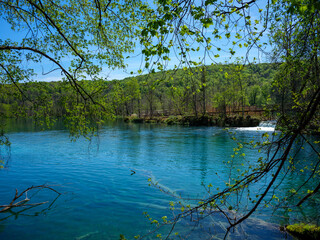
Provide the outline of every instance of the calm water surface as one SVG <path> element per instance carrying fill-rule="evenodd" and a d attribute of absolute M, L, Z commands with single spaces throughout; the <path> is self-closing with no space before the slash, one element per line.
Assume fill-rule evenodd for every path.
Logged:
<path fill-rule="evenodd" d="M 48 204 L 28 209 L 15 209 L 10 213 L 0 214 L 0 239 L 78 239 L 119 239 L 120 234 L 124 234 L 128 240 L 135 235 L 144 233 L 153 228 L 143 214 L 146 210 L 153 218 L 160 218 L 165 215 L 170 217 L 169 203 L 173 198 L 148 185 L 148 178 L 157 181 L 169 191 L 188 197 L 203 197 L 205 193 L 202 183 L 207 184 L 211 183 L 216 187 L 224 187 L 223 181 L 230 173 L 223 162 L 231 155 L 235 144 L 223 129 L 215 127 L 189 127 L 175 126 L 133 125 L 118 123 L 110 123 L 103 128 L 98 137 L 89 142 L 81 139 L 71 143 L 68 131 L 64 130 L 36 131 L 21 127 L 17 132 L 14 127 L 8 135 L 12 143 L 8 167 L 0 171 L 0 205 L 10 202 L 15 193 L 15 189 L 22 190 L 32 185 L 50 184 L 63 195 L 59 196 L 48 190 L 30 193 L 33 202 L 49 201 Z M 262 220 L 252 219 L 242 226 L 243 233 L 238 232 L 230 235 L 232 239 L 284 239 L 289 237 L 277 230 L 277 226 L 266 222 L 277 222 L 266 213 L 254 216 Z M 246 138 L 261 134 L 254 131 L 239 131 L 239 137 Z M 199 231 L 188 239 L 205 239 L 205 234 Z M 182 222 L 179 231 L 189 232 L 188 223 Z M 246 158 L 256 158 L 256 152 L 247 151 Z M 222 233 L 216 230 L 217 237 L 223 237 Z M 221 219 L 221 229 L 225 225 Z M 2 148 L 2 154 L 7 153 Z M 209 220 L 206 224 L 213 224 Z"/>

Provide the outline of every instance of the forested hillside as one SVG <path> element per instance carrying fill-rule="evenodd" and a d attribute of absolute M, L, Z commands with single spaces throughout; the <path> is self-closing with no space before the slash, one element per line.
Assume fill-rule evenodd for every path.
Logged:
<path fill-rule="evenodd" d="M 81 87 L 94 99 L 103 98 L 109 108 L 105 110 L 107 115 L 128 116 L 135 114 L 140 116 L 177 115 L 188 115 L 201 116 L 214 110 L 226 115 L 228 111 L 240 111 L 247 106 L 261 107 L 275 102 L 271 100 L 276 97 L 272 90 L 272 80 L 277 70 L 277 66 L 273 64 L 255 64 L 246 66 L 240 65 L 225 65 L 219 64 L 195 68 L 153 73 L 119 80 L 108 81 L 104 80 L 86 81 L 80 82 Z M 35 82 L 21 83 L 17 85 L 11 84 L 4 84 L 0 85 L 2 93 L 0 97 L 0 111 L 3 116 L 10 117 L 29 117 L 48 116 L 59 117 L 65 115 L 78 104 L 85 104 L 85 100 L 73 90 L 71 85 L 67 82 Z"/>
<path fill-rule="evenodd" d="M 146 231 L 133 235 L 138 239 L 171 239 L 193 238 L 189 231 L 199 232 L 201 240 L 207 232 L 206 239 L 219 238 L 248 237 L 247 220 L 256 223 L 258 219 L 278 222 L 284 226 L 296 223 L 307 224 L 305 229 L 319 230 L 320 152 L 319 138 L 305 133 L 320 134 L 320 0 L 229 0 L 221 1 L 211 0 L 187 1 L 183 0 L 127 1 L 103 1 L 1 0 L 0 73 L 0 146 L 8 148 L 8 158 L 0 157 L 0 168 L 9 164 L 12 170 L 6 172 L 0 198 L 9 203 L 2 206 L 3 220 L 13 216 L 20 222 L 6 221 L 1 225 L 0 238 L 9 239 L 15 238 L 40 239 L 44 232 L 49 238 L 82 239 L 97 233 L 93 238 L 125 239 L 125 230 L 136 229 L 136 223 L 143 223 L 137 213 L 153 208 L 158 211 L 144 214 L 151 224 L 151 228 L 137 227 Z M 122 135 L 116 128 L 106 129 L 102 143 L 97 137 L 97 151 L 91 152 L 91 145 L 75 148 L 55 136 L 58 132 L 36 136 L 22 133 L 12 137 L 14 141 L 20 140 L 11 154 L 9 136 L 5 130 L 6 118 L 35 119 L 32 123 L 44 129 L 62 121 L 68 130 L 71 140 L 81 137 L 91 139 L 98 134 L 104 119 L 116 116 L 137 122 L 160 122 L 169 120 L 173 123 L 245 127 L 256 125 L 261 118 L 252 118 L 254 112 L 264 112 L 277 120 L 272 132 L 229 134 L 233 141 L 228 143 L 226 135 L 216 128 L 209 128 L 191 136 L 187 127 L 163 137 L 163 131 L 151 131 L 154 126 L 126 126 Z M 42 194 L 38 201 L 30 202 L 27 193 L 33 186 L 48 187 L 37 181 L 63 187 L 70 195 L 62 194 L 63 199 L 49 203 Z M 121 80 L 101 79 L 105 69 L 150 73 Z M 51 73 L 61 76 L 61 82 L 41 82 L 40 72 L 44 75 Z M 165 198 L 143 187 L 142 178 L 146 181 L 150 174 L 148 185 L 169 195 Z M 33 217 L 31 223 L 17 217 L 22 212 Z M 258 228 L 256 239 L 262 236 L 273 237 L 261 229 L 267 225 Z M 296 234 L 305 239 L 310 239 L 303 229 Z M 50 206 L 38 210 L 30 208 L 46 203 Z M 75 230 L 69 236 L 58 228 Z M 267 63 L 257 64 L 254 59 L 264 59 Z M 42 223 L 41 231 L 30 226 Z M 190 176 L 201 176 L 194 181 L 190 181 Z M 190 163 L 186 159 L 181 153 L 189 155 Z M 202 175 L 208 176 L 208 181 L 203 181 Z M 11 192 L 16 186 L 23 189 Z M 174 149 L 169 145 L 179 142 Z M 137 55 L 141 62 L 134 63 Z M 28 148 L 31 144 L 38 147 L 34 149 Z M 112 146 L 122 146 L 114 151 Z M 189 190 L 188 185 L 197 186 Z M 12 192 L 14 197 L 7 201 Z M 170 65 L 170 71 L 163 70 Z M 169 205 L 162 205 L 168 199 Z M 195 169 L 203 169 L 197 174 Z M 145 127 L 151 130 L 146 134 Z"/>

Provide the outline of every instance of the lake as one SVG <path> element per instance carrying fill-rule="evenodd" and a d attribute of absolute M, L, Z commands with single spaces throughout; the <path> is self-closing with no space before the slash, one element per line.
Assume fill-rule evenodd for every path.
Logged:
<path fill-rule="evenodd" d="M 154 227 L 142 213 L 146 211 L 152 218 L 160 219 L 164 216 L 172 217 L 169 202 L 175 200 L 170 196 L 149 185 L 148 179 L 157 182 L 170 193 L 187 197 L 203 197 L 206 193 L 204 187 L 210 183 L 216 188 L 225 186 L 223 181 L 231 174 L 224 162 L 230 157 L 236 144 L 224 129 L 216 127 L 201 127 L 167 126 L 147 124 L 128 124 L 116 122 L 110 122 L 100 130 L 99 135 L 90 142 L 81 138 L 71 143 L 68 131 L 60 128 L 56 130 L 37 131 L 32 127 L 21 124 L 10 125 L 8 135 L 11 142 L 11 150 L 7 151 L 3 148 L 1 154 L 9 159 L 6 168 L 1 170 L 0 193 L 0 205 L 9 203 L 14 196 L 16 188 L 20 191 L 33 185 L 48 184 L 61 193 L 58 198 L 56 193 L 48 190 L 32 191 L 28 196 L 34 202 L 50 201 L 46 204 L 30 208 L 18 208 L 9 213 L 0 213 L 0 239 L 51 239 L 75 239 L 79 240 L 92 239 L 120 239 L 120 233 L 129 239 L 138 234 L 143 235 Z M 278 231 L 278 225 L 287 221 L 278 217 L 272 217 L 272 211 L 260 211 L 234 232 L 229 235 L 231 239 L 292 239 L 286 233 Z M 177 225 L 177 231 L 183 234 L 190 234 L 188 239 L 206 239 L 209 231 L 219 238 L 225 236 L 221 230 L 227 225 L 221 216 L 206 220 L 193 231 L 188 221 L 183 221 Z M 246 129 L 237 129 L 238 137 L 242 139 L 261 136 L 261 131 Z M 239 165 L 249 159 L 257 158 L 257 151 L 246 150 L 246 159 L 239 159 Z M 283 183 L 290 188 L 291 182 Z M 216 229 L 211 223 L 214 218 Z"/>

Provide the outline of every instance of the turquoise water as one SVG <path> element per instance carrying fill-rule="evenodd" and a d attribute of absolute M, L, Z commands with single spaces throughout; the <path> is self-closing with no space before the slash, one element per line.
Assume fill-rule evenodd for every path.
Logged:
<path fill-rule="evenodd" d="M 62 130 L 37 131 L 32 128 L 19 128 L 19 132 L 15 131 L 16 127 L 12 127 L 8 135 L 12 143 L 9 160 L 6 168 L 0 171 L 0 205 L 9 203 L 14 196 L 16 188 L 20 191 L 32 185 L 48 184 L 63 194 L 58 197 L 54 192 L 44 190 L 28 194 L 32 202 L 50 201 L 49 203 L 28 209 L 13 209 L 13 212 L 0 214 L 0 239 L 119 239 L 120 233 L 130 239 L 139 234 L 143 235 L 153 228 L 143 214 L 145 210 L 152 218 L 170 217 L 169 201 L 175 200 L 170 196 L 149 185 L 148 178 L 158 182 L 171 193 L 180 194 L 186 197 L 205 197 L 205 191 L 202 185 L 211 183 L 216 187 L 224 187 L 223 179 L 227 178 L 230 172 L 223 162 L 228 159 L 235 144 L 223 129 L 215 127 L 189 127 L 110 123 L 101 130 L 98 137 L 89 142 L 83 139 L 71 143 L 68 131 Z M 235 232 L 230 235 L 231 239 L 245 239 L 249 233 L 249 239 L 285 239 L 290 237 L 278 230 L 276 225 L 266 222 L 273 221 L 270 213 L 260 213 Z M 176 228 L 182 233 L 192 232 L 188 239 L 206 239 L 207 228 L 212 222 L 208 219 L 202 223 L 208 225 L 193 231 L 188 222 L 183 222 Z M 222 218 L 217 215 L 218 227 L 214 230 L 217 237 L 223 237 L 222 229 L 225 225 Z M 254 131 L 239 131 L 239 136 L 244 139 L 262 135 Z M 256 152 L 247 151 L 246 158 L 257 158 Z M 246 160 L 239 160 L 239 165 Z M 7 152 L 2 150 L 4 156 Z"/>

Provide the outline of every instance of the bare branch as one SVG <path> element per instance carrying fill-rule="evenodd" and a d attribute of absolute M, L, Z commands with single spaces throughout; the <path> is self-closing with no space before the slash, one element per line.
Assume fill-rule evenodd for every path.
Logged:
<path fill-rule="evenodd" d="M 40 190 L 44 189 L 48 189 L 58 194 L 59 195 L 61 195 L 61 193 L 60 193 L 51 187 L 47 185 L 40 185 L 38 186 L 32 186 L 26 189 L 19 194 L 17 188 L 15 194 L 15 195 L 11 202 L 9 204 L 5 205 L 0 205 L 0 213 L 3 212 L 7 211 L 13 208 L 19 207 L 30 206 L 36 206 L 44 204 L 48 202 L 48 201 L 37 203 L 27 203 L 31 200 L 27 197 L 27 193 L 32 190 L 36 189 L 40 189 Z M 18 201 L 17 200 L 21 198 L 24 194 L 26 195 L 25 199 Z"/>

